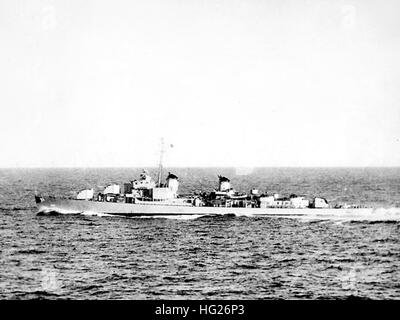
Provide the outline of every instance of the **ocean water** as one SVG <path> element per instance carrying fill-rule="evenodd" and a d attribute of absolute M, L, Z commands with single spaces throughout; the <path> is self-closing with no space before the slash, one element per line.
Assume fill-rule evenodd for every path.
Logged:
<path fill-rule="evenodd" d="M 77 190 L 90 187 L 100 190 L 110 183 L 121 183 L 135 179 L 142 169 L 114 168 L 110 169 L 0 169 L 0 299 L 258 299 L 344 299 L 357 297 L 371 299 L 400 299 L 400 168 L 256 168 L 247 170 L 230 168 L 184 168 L 170 170 L 181 178 L 180 193 L 188 193 L 204 190 L 209 191 L 217 186 L 217 174 L 228 176 L 237 191 L 248 191 L 254 187 L 262 191 L 325 197 L 332 203 L 360 204 L 377 208 L 374 212 L 367 216 L 289 218 L 224 216 L 218 217 L 133 218 L 109 217 L 91 213 L 76 215 L 37 216 L 33 193 L 66 197 L 73 196 Z M 147 168 L 155 177 L 156 169 Z"/>

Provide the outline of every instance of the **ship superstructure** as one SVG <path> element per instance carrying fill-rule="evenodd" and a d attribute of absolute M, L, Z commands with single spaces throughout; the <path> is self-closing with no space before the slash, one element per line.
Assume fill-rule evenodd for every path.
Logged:
<path fill-rule="evenodd" d="M 298 196 L 293 194 L 288 197 L 282 197 L 278 194 L 259 193 L 258 189 L 253 189 L 248 193 L 237 192 L 232 186 L 229 178 L 222 176 L 218 176 L 218 187 L 209 193 L 204 192 L 200 194 L 192 195 L 180 196 L 178 192 L 179 184 L 179 178 L 174 173 L 169 172 L 164 183 L 156 183 L 145 169 L 138 178 L 122 185 L 112 184 L 107 186 L 94 197 L 94 189 L 88 189 L 78 192 L 75 199 L 68 199 L 69 201 L 95 203 L 100 203 L 104 205 L 113 203 L 130 205 L 165 206 L 199 207 L 208 208 L 242 208 L 265 209 L 271 208 L 282 209 L 329 208 L 327 200 L 323 198 L 315 197 L 310 201 L 304 196 Z M 37 203 L 43 202 L 43 198 L 37 196 Z"/>

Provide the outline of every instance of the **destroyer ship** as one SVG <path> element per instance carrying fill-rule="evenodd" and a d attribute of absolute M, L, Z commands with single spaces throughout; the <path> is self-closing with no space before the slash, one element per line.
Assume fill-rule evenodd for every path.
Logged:
<path fill-rule="evenodd" d="M 256 189 L 252 189 L 248 194 L 237 192 L 231 185 L 230 178 L 218 175 L 218 187 L 211 192 L 182 196 L 178 194 L 179 178 L 169 171 L 163 183 L 163 156 L 165 152 L 164 142 L 162 138 L 158 174 L 158 182 L 154 181 L 147 171 L 143 170 L 139 178 L 126 183 L 109 185 L 95 195 L 94 188 L 79 191 L 74 198 L 65 198 L 45 197 L 35 194 L 35 199 L 38 209 L 38 214 L 50 214 L 54 213 L 77 214 L 88 212 L 101 214 L 138 217 L 145 216 L 218 215 L 228 215 L 232 214 L 237 216 L 270 215 L 279 216 L 292 215 L 328 215 L 332 213 L 339 214 L 354 213 L 354 209 L 359 213 L 370 213 L 372 208 L 366 208 L 356 205 L 330 205 L 324 197 L 315 197 L 308 199 L 304 196 L 293 194 L 287 197 L 283 197 L 278 194 L 261 193 Z"/>
<path fill-rule="evenodd" d="M 91 212 L 101 214 L 137 217 L 145 216 L 218 215 L 227 215 L 232 214 L 237 216 L 270 215 L 279 216 L 292 215 L 328 215 L 334 211 L 335 214 L 342 213 L 351 213 L 355 210 L 369 212 L 371 208 L 363 208 L 356 206 L 330 205 L 324 197 L 315 197 L 308 199 L 304 196 L 292 194 L 287 197 L 283 197 L 278 194 L 261 193 L 254 188 L 248 193 L 238 193 L 232 186 L 229 178 L 222 176 L 218 176 L 218 187 L 211 192 L 182 196 L 178 194 L 179 178 L 174 174 L 169 172 L 164 183 L 162 178 L 163 174 L 162 155 L 164 151 L 162 147 L 157 183 L 144 169 L 139 178 L 123 184 L 112 184 L 95 194 L 94 189 L 87 189 L 79 191 L 74 198 L 65 198 L 43 197 L 35 194 L 35 200 L 40 214 L 55 213 L 61 213 L 78 214 L 86 212 Z"/>
<path fill-rule="evenodd" d="M 96 195 L 93 188 L 80 191 L 74 199 L 46 198 L 36 195 L 35 198 L 40 214 L 61 213 L 77 214 L 87 212 L 92 212 L 110 215 L 131 216 L 154 216 L 187 215 L 222 215 L 233 214 L 237 216 L 270 215 L 280 216 L 284 215 L 329 214 L 333 210 L 337 213 L 341 212 L 345 213 L 355 209 L 359 210 L 366 209 L 353 206 L 346 207 L 329 205 L 326 199 L 320 197 L 316 197 L 310 200 L 305 197 L 292 194 L 288 197 L 282 197 L 277 194 L 270 195 L 266 194 L 259 194 L 258 190 L 252 189 L 249 194 L 238 193 L 232 187 L 228 178 L 219 175 L 218 188 L 211 192 L 198 195 L 181 197 L 178 193 L 179 180 L 176 175 L 169 173 L 164 184 L 155 183 L 147 172 L 143 171 L 139 179 L 126 183 L 122 186 L 115 184 L 110 185 Z"/>

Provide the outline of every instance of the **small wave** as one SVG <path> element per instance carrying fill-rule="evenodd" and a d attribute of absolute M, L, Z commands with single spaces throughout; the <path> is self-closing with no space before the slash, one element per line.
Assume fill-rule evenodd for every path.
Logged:
<path fill-rule="evenodd" d="M 352 295 L 349 295 L 343 298 L 345 300 L 372 300 L 369 298 L 364 296 L 356 295 L 350 294 Z"/>
<path fill-rule="evenodd" d="M 14 294 L 14 298 L 19 299 L 27 299 L 25 298 L 32 299 L 38 299 L 55 298 L 60 297 L 60 294 L 58 294 L 53 292 L 38 290 L 36 291 L 30 291 L 26 292 L 20 291 L 15 291 Z"/>
<path fill-rule="evenodd" d="M 372 242 L 381 243 L 389 242 L 391 240 L 387 238 L 385 239 L 378 239 L 372 240 Z"/>
<path fill-rule="evenodd" d="M 253 264 L 245 264 L 235 263 L 235 267 L 241 269 L 257 269 L 258 267 L 257 265 Z"/>
<path fill-rule="evenodd" d="M 271 288 L 278 287 L 282 287 L 283 285 L 283 283 L 281 282 L 271 282 L 269 285 L 269 287 L 273 287 Z"/>
<path fill-rule="evenodd" d="M 50 211 L 41 211 L 36 214 L 39 216 L 55 216 L 60 215 L 62 214 L 57 211 L 53 210 L 48 210 Z"/>
<path fill-rule="evenodd" d="M 358 224 L 367 224 L 371 225 L 378 224 L 399 224 L 400 222 L 400 220 L 372 220 L 362 219 L 360 220 L 350 220 L 349 223 L 357 225 Z"/>
<path fill-rule="evenodd" d="M 351 258 L 336 258 L 332 260 L 335 262 L 347 263 L 351 263 L 355 262 L 355 260 Z M 323 261 L 322 259 L 321 261 Z"/>
<path fill-rule="evenodd" d="M 81 287 L 77 287 L 76 290 L 81 292 L 90 291 L 96 289 L 101 289 L 105 286 L 101 285 L 98 285 L 95 284 L 91 285 Z"/>
<path fill-rule="evenodd" d="M 8 207 L 6 206 L 2 206 L 1 208 L 0 206 L 0 210 L 7 211 L 25 211 L 30 210 L 35 208 L 29 206 L 27 207 L 12 206 Z"/>
<path fill-rule="evenodd" d="M 202 215 L 197 218 L 200 220 L 209 220 L 207 219 L 214 220 L 220 220 L 224 221 L 227 220 L 236 219 L 239 217 L 234 214 L 231 213 L 227 214 L 214 214 Z M 242 218 L 245 215 L 241 215 Z M 254 217 L 256 217 L 255 215 Z"/>
<path fill-rule="evenodd" d="M 102 289 L 100 290 L 94 291 L 90 293 L 91 295 L 96 297 L 105 295 L 109 296 L 110 294 L 110 290 L 106 290 Z"/>
<path fill-rule="evenodd" d="M 369 221 L 368 224 L 377 224 L 381 223 L 388 224 L 396 224 L 400 222 L 400 220 L 384 220 L 382 221 Z"/>
<path fill-rule="evenodd" d="M 33 249 L 28 249 L 24 250 L 20 250 L 15 253 L 22 254 L 42 254 L 47 252 L 43 250 Z"/>
<path fill-rule="evenodd" d="M 130 279 L 126 276 L 117 274 L 114 273 L 114 274 L 108 276 L 103 280 L 110 281 L 115 281 L 119 280 Z"/>

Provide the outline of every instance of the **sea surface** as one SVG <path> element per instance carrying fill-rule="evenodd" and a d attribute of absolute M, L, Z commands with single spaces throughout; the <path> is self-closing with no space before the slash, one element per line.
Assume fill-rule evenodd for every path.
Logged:
<path fill-rule="evenodd" d="M 236 190 L 246 192 L 255 187 L 262 192 L 325 197 L 331 203 L 359 204 L 376 208 L 370 215 L 322 218 L 235 217 L 231 216 L 183 218 L 134 218 L 110 217 L 89 213 L 73 215 L 38 216 L 33 194 L 71 197 L 82 188 L 94 187 L 98 192 L 109 183 L 123 183 L 137 178 L 141 168 L 103 168 L 99 169 L 0 169 L 0 299 L 347 299 L 351 298 L 374 299 L 400 299 L 400 168 L 177 168 L 169 170 L 180 177 L 180 193 L 210 191 L 217 186 L 218 174 L 228 176 Z M 156 178 L 156 168 L 148 168 L 150 173 Z"/>

